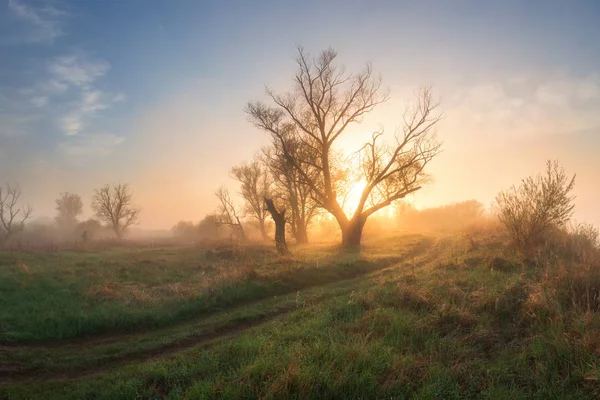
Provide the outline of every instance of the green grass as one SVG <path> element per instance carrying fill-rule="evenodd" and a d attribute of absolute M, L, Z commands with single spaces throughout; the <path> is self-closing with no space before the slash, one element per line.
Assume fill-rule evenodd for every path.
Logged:
<path fill-rule="evenodd" d="M 363 254 L 344 254 L 329 246 L 295 248 L 297 269 L 273 259 L 255 270 L 271 287 L 249 304 L 242 302 L 219 303 L 224 311 L 106 340 L 93 338 L 86 342 L 55 345 L 35 344 L 5 348 L 2 357 L 6 365 L 20 365 L 26 373 L 22 377 L 5 374 L 0 395 L 11 399 L 131 399 L 276 398 L 305 399 L 340 398 L 481 399 L 595 399 L 600 397 L 600 315 L 562 306 L 559 312 L 543 312 L 539 289 L 541 272 L 523 266 L 520 261 L 496 246 L 473 245 L 459 238 L 439 238 L 395 237 L 378 244 L 367 245 Z M 285 294 L 273 297 L 271 289 L 285 287 Z M 361 273 L 339 272 L 355 266 Z"/>
<path fill-rule="evenodd" d="M 259 246 L 241 247 L 233 259 L 207 259 L 206 249 L 186 248 L 144 249 L 119 248 L 100 252 L 61 252 L 53 254 L 34 254 L 16 253 L 0 255 L 0 343 L 66 340 L 94 335 L 136 331 L 164 326 L 219 310 L 226 307 L 293 291 L 315 285 L 349 278 L 375 270 L 403 257 L 426 242 L 426 237 L 406 237 L 394 254 L 352 253 L 341 254 L 338 248 L 330 245 L 299 249 L 302 253 L 295 259 L 279 260 L 271 247 Z"/>

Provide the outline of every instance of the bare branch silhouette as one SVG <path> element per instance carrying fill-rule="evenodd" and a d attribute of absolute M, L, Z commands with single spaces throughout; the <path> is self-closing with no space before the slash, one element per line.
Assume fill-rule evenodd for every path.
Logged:
<path fill-rule="evenodd" d="M 12 236 L 23 230 L 25 221 L 30 217 L 33 210 L 30 205 L 22 206 L 18 205 L 21 194 L 20 188 L 16 185 L 7 184 L 6 187 L 0 187 L 0 247 L 3 247 Z"/>
<path fill-rule="evenodd" d="M 217 225 L 229 225 L 242 240 L 246 240 L 247 238 L 242 224 L 240 212 L 234 204 L 231 198 L 229 191 L 225 187 L 221 187 L 214 192 L 220 203 L 215 214 L 216 221 Z"/>
<path fill-rule="evenodd" d="M 311 57 L 300 47 L 296 60 L 298 71 L 295 76 L 293 90 L 280 96 L 267 88 L 267 94 L 273 105 L 269 106 L 260 102 L 249 102 L 246 108 L 250 123 L 271 135 L 275 147 L 298 176 L 298 180 L 308 187 L 315 202 L 334 216 L 342 231 L 343 243 L 349 245 L 359 245 L 364 224 L 369 216 L 399 199 L 419 190 L 428 178 L 424 171 L 427 165 L 441 150 L 441 145 L 436 139 L 433 129 L 440 120 L 439 104 L 433 101 L 431 90 L 427 87 L 416 94 L 414 103 L 408 106 L 402 116 L 404 127 L 394 135 L 396 141 L 390 145 L 382 139 L 383 131 L 375 133 L 359 152 L 359 175 L 366 183 L 358 205 L 354 212 L 347 216 L 343 209 L 341 199 L 348 185 L 343 182 L 344 172 L 341 161 L 334 151 L 334 145 L 337 139 L 346 132 L 349 125 L 361 123 L 364 116 L 389 98 L 386 93 L 381 93 L 381 79 L 374 78 L 370 64 L 359 74 L 348 74 L 343 67 L 336 66 L 335 62 L 337 55 L 332 49 L 325 50 L 316 58 Z"/>

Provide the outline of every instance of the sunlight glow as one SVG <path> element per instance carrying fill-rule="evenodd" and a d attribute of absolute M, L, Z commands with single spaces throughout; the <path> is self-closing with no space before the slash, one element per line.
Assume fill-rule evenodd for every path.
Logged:
<path fill-rule="evenodd" d="M 363 178 L 353 184 L 347 195 L 342 207 L 348 218 L 351 218 L 357 207 L 360 201 L 361 196 L 363 191 L 366 186 L 366 182 Z"/>

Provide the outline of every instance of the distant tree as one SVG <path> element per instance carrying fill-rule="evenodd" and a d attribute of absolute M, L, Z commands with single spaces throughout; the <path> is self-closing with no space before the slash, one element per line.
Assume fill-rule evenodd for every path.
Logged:
<path fill-rule="evenodd" d="M 97 220 L 93 219 L 89 219 L 78 223 L 75 229 L 76 233 L 80 236 L 83 242 L 87 242 L 91 240 L 100 235 L 103 230 L 102 224 Z"/>
<path fill-rule="evenodd" d="M 228 190 L 222 186 L 215 193 L 220 203 L 215 213 L 215 220 L 217 225 L 227 225 L 243 240 L 247 239 L 241 220 L 241 214 L 237 207 L 234 205 Z"/>
<path fill-rule="evenodd" d="M 21 195 L 21 189 L 17 186 L 7 184 L 6 187 L 0 187 L 0 247 L 4 247 L 8 240 L 15 234 L 23 230 L 25 221 L 30 217 L 33 210 L 31 206 L 23 206 L 19 205 L 19 199 Z"/>
<path fill-rule="evenodd" d="M 140 209 L 134 205 L 131 190 L 127 184 L 111 184 L 95 190 L 95 193 L 92 199 L 92 208 L 97 218 L 111 228 L 119 239 L 123 237 L 128 227 L 138 223 Z"/>
<path fill-rule="evenodd" d="M 293 90 L 283 95 L 267 90 L 272 105 L 266 105 L 260 102 L 251 102 L 245 108 L 250 120 L 256 127 L 266 132 L 279 143 L 284 155 L 298 174 L 301 181 L 310 187 L 312 196 L 318 205 L 332 214 L 341 227 L 343 245 L 356 246 L 360 244 L 363 228 L 368 217 L 397 200 L 417 191 L 429 180 L 424 172 L 426 165 L 441 151 L 441 144 L 436 141 L 433 129 L 440 119 L 441 115 L 429 89 L 424 89 L 418 93 L 414 102 L 403 113 L 403 129 L 396 132 L 392 141 L 384 142 L 382 130 L 372 134 L 371 138 L 358 151 L 358 166 L 354 172 L 365 184 L 355 211 L 347 217 L 339 193 L 345 189 L 336 176 L 337 172 L 334 148 L 349 126 L 358 123 L 378 105 L 387 100 L 388 96 L 380 92 L 381 80 L 374 78 L 370 64 L 362 73 L 349 74 L 335 64 L 337 53 L 331 49 L 324 51 L 317 57 L 312 58 L 300 47 L 296 60 L 298 68 L 295 78 Z M 296 141 L 302 143 L 303 151 L 295 154 L 290 150 Z"/>
<path fill-rule="evenodd" d="M 202 239 L 214 239 L 218 238 L 218 218 L 214 215 L 208 214 L 198 223 L 197 227 L 199 236 Z"/>
<path fill-rule="evenodd" d="M 56 209 L 57 213 L 55 220 L 59 228 L 69 230 L 74 229 L 78 222 L 77 218 L 83 211 L 83 203 L 80 196 L 73 193 L 65 192 L 60 194 L 60 197 L 56 201 Z"/>
<path fill-rule="evenodd" d="M 547 161 L 545 175 L 539 175 L 523 179 L 519 187 L 512 186 L 509 190 L 500 192 L 496 199 L 499 210 L 499 218 L 519 248 L 526 251 L 542 244 L 546 241 L 554 229 L 564 227 L 573 215 L 574 207 L 574 198 L 571 194 L 575 183 L 575 175 L 569 178 L 563 168 L 559 166 L 558 161 Z"/>
<path fill-rule="evenodd" d="M 194 238 L 198 236 L 198 231 L 197 227 L 193 222 L 189 221 L 179 221 L 176 225 L 172 227 L 171 231 L 172 231 L 173 235 L 182 238 Z"/>
<path fill-rule="evenodd" d="M 241 183 L 241 188 L 240 194 L 245 201 L 244 213 L 258 224 L 263 240 L 268 240 L 265 223 L 267 212 L 264 205 L 264 199 L 271 196 L 269 194 L 273 183 L 273 179 L 266 166 L 256 157 L 250 164 L 244 163 L 238 166 L 232 167 L 231 173 L 234 179 Z"/>

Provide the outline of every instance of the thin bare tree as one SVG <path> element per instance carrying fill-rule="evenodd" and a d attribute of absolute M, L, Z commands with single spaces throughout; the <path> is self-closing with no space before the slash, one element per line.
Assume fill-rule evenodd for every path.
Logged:
<path fill-rule="evenodd" d="M 311 188 L 301 180 L 298 173 L 287 158 L 278 141 L 273 141 L 272 146 L 263 148 L 262 153 L 262 158 L 274 179 L 274 183 L 272 193 L 273 197 L 276 198 L 289 207 L 290 213 L 288 216 L 291 233 L 298 243 L 308 243 L 308 227 L 312 219 L 317 215 L 319 210 L 318 205 L 311 195 Z M 297 141 L 293 142 L 289 139 L 288 144 L 288 150 L 291 154 L 295 154 L 301 150 L 301 144 Z M 312 173 L 316 171 L 313 168 Z"/>
<path fill-rule="evenodd" d="M 96 190 L 92 199 L 92 208 L 97 218 L 109 226 L 114 232 L 119 239 L 121 239 L 129 227 L 138 223 L 140 210 L 136 205 L 134 205 L 132 192 L 127 184 L 116 184 L 108 185 Z"/>
<path fill-rule="evenodd" d="M 247 240 L 246 234 L 241 221 L 241 214 L 237 207 L 234 204 L 227 188 L 221 187 L 214 192 L 220 203 L 215 214 L 215 221 L 217 225 L 227 225 L 243 240 Z"/>
<path fill-rule="evenodd" d="M 30 205 L 22 206 L 19 205 L 19 199 L 21 195 L 21 189 L 16 185 L 7 184 L 6 187 L 0 187 L 0 247 L 4 247 L 10 238 L 15 234 L 23 230 L 25 221 L 29 218 L 33 210 Z"/>
<path fill-rule="evenodd" d="M 57 213 L 55 220 L 58 226 L 63 229 L 70 230 L 74 229 L 78 222 L 77 218 L 83 211 L 83 203 L 80 196 L 73 193 L 65 192 L 60 194 L 60 197 L 56 201 L 56 209 Z"/>
<path fill-rule="evenodd" d="M 258 224 L 263 240 L 269 240 L 267 233 L 265 223 L 267 215 L 264 205 L 264 199 L 270 196 L 270 192 L 273 180 L 266 166 L 256 158 L 249 164 L 245 163 L 232 168 L 231 173 L 234 179 L 241 183 L 241 187 L 240 194 L 245 201 L 244 213 Z"/>
<path fill-rule="evenodd" d="M 301 181 L 310 187 L 312 196 L 319 206 L 327 210 L 334 216 L 342 231 L 343 245 L 356 246 L 360 244 L 364 224 L 369 216 L 398 200 L 419 190 L 428 178 L 424 171 L 426 166 L 441 150 L 441 145 L 435 138 L 434 127 L 442 117 L 430 89 L 426 88 L 417 93 L 414 102 L 406 107 L 402 115 L 403 127 L 396 130 L 391 141 L 384 141 L 383 130 L 373 133 L 370 139 L 356 152 L 357 178 L 364 181 L 365 185 L 355 210 L 347 216 L 343 209 L 343 192 L 348 187 L 337 177 L 342 172 L 335 166 L 342 164 L 335 156 L 335 144 L 351 124 L 357 124 L 378 105 L 388 99 L 387 94 L 381 93 L 381 80 L 374 77 L 370 64 L 359 74 L 350 74 L 335 64 L 337 53 L 331 49 L 325 50 L 316 58 L 311 57 L 300 47 L 296 60 L 298 71 L 295 76 L 293 91 L 280 95 L 266 89 L 272 105 L 256 102 L 249 102 L 246 109 L 250 121 L 258 128 L 270 134 L 274 140 L 279 142 L 285 157 L 297 172 Z M 290 150 L 294 141 L 299 141 L 305 151 L 295 154 Z"/>

